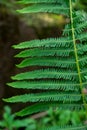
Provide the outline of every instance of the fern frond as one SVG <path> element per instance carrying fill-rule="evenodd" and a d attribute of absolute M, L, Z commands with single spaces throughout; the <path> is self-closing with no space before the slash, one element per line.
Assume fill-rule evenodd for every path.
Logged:
<path fill-rule="evenodd" d="M 67 55 L 67 58 L 70 54 L 71 53 L 75 51 L 72 49 L 66 48 L 66 51 L 65 48 L 53 48 L 47 47 L 49 48 L 43 48 L 45 49 L 41 48 L 42 49 L 37 48 L 25 50 L 16 55 L 15 57 L 23 58 L 28 57 L 34 57 L 38 56 L 36 57 L 47 56 L 65 56 L 66 57 Z M 86 48 L 84 46 L 83 50 L 84 48 L 84 52 Z"/>
<path fill-rule="evenodd" d="M 17 88 L 28 89 L 32 89 L 32 93 L 28 94 L 20 95 L 5 99 L 5 101 L 10 102 L 43 102 L 43 104 L 40 103 L 36 104 L 36 108 L 33 107 L 35 106 L 31 106 L 27 108 L 20 112 L 19 111 L 19 115 L 25 115 L 40 111 L 40 108 L 42 112 L 43 111 L 47 109 L 52 106 L 57 106 L 61 109 L 63 109 L 68 108 L 73 110 L 76 109 L 83 109 L 87 110 L 87 95 L 83 93 L 83 89 L 86 88 L 87 81 L 86 77 L 87 69 L 87 44 L 86 46 L 87 40 L 87 23 L 84 16 L 83 16 L 82 12 L 78 11 L 75 11 L 72 6 L 73 4 L 71 3 L 75 0 L 23 0 L 19 1 L 28 5 L 24 8 L 19 11 L 21 13 L 35 13 L 44 12 L 53 13 L 60 14 L 58 13 L 66 14 L 66 15 L 70 21 L 65 27 L 63 34 L 60 38 L 54 38 L 39 40 L 35 40 L 23 42 L 17 45 L 12 46 L 17 49 L 25 49 L 15 56 L 20 58 L 20 57 L 24 58 L 22 62 L 18 65 L 17 66 L 21 68 L 26 67 L 34 66 L 34 70 L 32 71 L 21 73 L 16 75 L 11 78 L 14 80 L 18 80 L 7 85 Z M 35 89 L 40 89 L 40 93 L 34 93 L 33 90 L 37 90 Z M 41 92 L 42 89 L 45 92 Z M 38 65 L 38 70 L 36 69 L 37 67 Z"/>
<path fill-rule="evenodd" d="M 35 113 L 39 112 L 44 111 L 50 108 L 50 107 L 55 108 L 57 108 L 55 107 L 59 104 L 57 102 L 53 103 L 55 102 L 46 102 L 48 103 L 45 102 L 43 103 L 37 103 L 31 106 L 27 107 L 20 111 L 15 114 L 18 116 L 25 116 L 29 114 L 29 115 Z"/>
<path fill-rule="evenodd" d="M 79 60 L 80 65 L 83 67 L 86 65 L 87 65 L 87 56 L 83 56 L 85 57 L 81 57 Z"/>
<path fill-rule="evenodd" d="M 53 78 L 57 79 L 61 79 L 61 78 L 70 80 L 74 81 L 72 80 L 78 80 L 78 74 L 76 71 L 72 72 L 71 70 L 59 71 L 56 69 L 46 69 L 42 70 L 38 70 L 22 73 L 18 74 L 12 77 L 12 79 L 17 80 L 22 80 L 29 79 L 27 80 L 32 79 L 47 79 L 45 78 L 53 79 Z"/>
<path fill-rule="evenodd" d="M 35 57 L 37 58 L 28 58 L 24 60 L 18 65 L 16 66 L 20 68 L 21 68 L 29 66 L 44 66 L 57 67 L 62 67 L 66 68 L 64 67 L 69 68 L 70 67 L 71 68 L 75 68 L 75 61 L 72 59 L 73 60 L 67 59 L 67 61 L 62 59 L 63 60 L 58 60 L 58 58 L 50 58 L 52 57 L 47 58 L 43 57 L 45 58 L 41 57 L 39 58 Z"/>
<path fill-rule="evenodd" d="M 80 34 L 75 38 L 81 42 L 86 41 L 87 39 L 87 33 L 86 32 L 84 33 Z"/>
<path fill-rule="evenodd" d="M 87 130 L 87 125 L 81 125 L 83 124 L 76 126 L 67 126 L 63 127 L 65 126 L 62 126 L 58 127 L 60 126 L 56 126 L 50 127 L 51 126 L 43 128 L 40 130 Z"/>
<path fill-rule="evenodd" d="M 30 7 L 26 7 L 20 10 L 17 11 L 20 13 L 43 13 L 43 12 L 47 13 L 51 13 L 60 14 L 60 13 L 65 14 L 67 15 L 69 12 L 69 8 L 66 7 L 65 9 L 62 5 L 60 8 L 60 5 L 56 4 L 58 5 L 54 4 L 47 4 L 49 5 L 45 4 L 36 4 L 34 5 L 30 5 Z"/>
<path fill-rule="evenodd" d="M 23 4 L 28 4 L 41 3 L 49 3 L 47 4 L 52 3 L 61 3 L 61 4 L 65 1 L 63 0 L 59 1 L 61 0 L 19 0 L 18 3 Z"/>
<path fill-rule="evenodd" d="M 31 106 L 29 106 L 16 113 L 17 116 L 24 116 L 33 114 L 39 112 L 45 111 L 49 109 L 49 108 L 53 108 L 56 109 L 57 108 L 63 110 L 69 109 L 70 110 L 81 110 L 79 109 L 84 110 L 84 108 L 83 104 L 74 104 L 76 103 L 72 104 L 68 104 L 64 105 L 66 104 L 61 104 L 57 102 L 45 102 L 43 103 L 37 103 Z"/>
<path fill-rule="evenodd" d="M 81 44 L 77 46 L 78 52 L 78 54 L 83 56 L 83 54 L 87 53 L 87 44 L 85 43 L 83 44 Z"/>
<path fill-rule="evenodd" d="M 83 21 L 82 23 L 77 23 L 79 24 L 75 25 L 75 29 L 74 27 L 75 31 L 75 35 L 81 34 L 84 30 L 86 27 L 87 29 L 87 22 Z M 70 25 L 66 25 L 69 27 L 65 28 L 65 29 L 63 33 L 63 35 L 67 35 L 65 34 L 70 35 L 71 31 L 72 31 Z"/>
<path fill-rule="evenodd" d="M 73 19 L 74 23 L 80 23 L 84 22 L 85 17 L 84 16 L 82 11 L 73 11 L 76 13 L 73 13 Z"/>
<path fill-rule="evenodd" d="M 78 31 L 78 29 L 83 31 L 83 29 L 87 28 L 87 22 L 85 21 L 83 21 L 83 23 L 78 24 L 76 28 Z M 81 32 L 81 31 L 80 30 L 80 32 Z"/>
<path fill-rule="evenodd" d="M 31 57 L 35 57 L 38 56 L 36 57 L 47 56 L 61 56 L 65 57 L 63 56 L 67 57 L 71 55 L 73 55 L 71 54 L 75 52 L 74 51 L 71 47 L 71 50 L 70 47 L 66 47 L 66 50 L 65 48 L 60 46 L 59 48 L 55 47 L 57 48 L 52 47 L 54 48 L 48 47 L 44 48 L 46 47 L 40 49 L 38 48 L 29 49 L 22 51 L 14 57 L 17 57 L 22 58 Z M 83 46 L 83 44 L 78 44 L 77 46 L 78 54 L 83 55 L 86 51 L 87 53 L 87 46 L 85 42 Z"/>
<path fill-rule="evenodd" d="M 57 82 L 59 81 L 55 81 L 49 80 L 51 81 L 18 81 L 10 83 L 8 83 L 8 85 L 15 88 L 30 89 L 35 89 L 50 90 L 58 90 L 73 91 L 78 91 L 79 90 L 79 83 L 77 84 L 76 82 L 75 84 L 75 80 L 73 84 L 73 82 L 64 81 L 66 82 L 61 81 Z"/>
<path fill-rule="evenodd" d="M 70 102 L 74 102 L 72 101 L 76 102 L 81 100 L 81 95 L 77 93 L 75 94 L 76 93 L 72 94 L 72 93 L 67 94 L 69 93 L 65 93 L 51 92 L 49 93 L 47 92 L 43 93 L 31 94 L 26 94 L 12 97 L 10 98 L 4 99 L 4 101 L 9 102 L 14 102 L 12 103 L 19 102 L 24 102 L 22 103 L 31 102 L 41 102 L 46 101 L 44 102 L 49 101 L 57 101 Z"/>
<path fill-rule="evenodd" d="M 17 45 L 13 45 L 14 48 L 17 49 L 23 49 L 30 48 L 43 47 L 72 47 L 73 45 L 72 46 L 73 40 L 69 38 L 50 38 L 50 39 L 36 40 L 29 41 L 25 42 L 23 42 Z"/>

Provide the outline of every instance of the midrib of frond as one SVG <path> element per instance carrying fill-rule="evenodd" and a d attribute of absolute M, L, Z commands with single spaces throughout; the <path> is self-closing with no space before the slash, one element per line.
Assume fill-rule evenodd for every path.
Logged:
<path fill-rule="evenodd" d="M 83 84 L 82 80 L 81 76 L 82 78 L 80 67 L 78 55 L 76 44 L 75 31 L 74 25 L 73 14 L 72 1 L 73 0 L 69 0 L 70 8 L 70 19 L 71 23 L 72 37 L 73 41 L 74 49 L 75 56 L 77 69 L 78 73 L 79 80 L 81 93 L 84 105 L 84 106 L 87 112 L 87 106 L 85 98 L 85 94 L 83 94 Z"/>

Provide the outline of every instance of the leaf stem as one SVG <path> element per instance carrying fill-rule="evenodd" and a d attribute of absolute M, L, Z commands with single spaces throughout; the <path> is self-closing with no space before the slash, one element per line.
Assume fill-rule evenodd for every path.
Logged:
<path fill-rule="evenodd" d="M 86 117 L 87 115 L 87 106 L 85 98 L 85 95 L 83 93 L 83 85 L 82 78 L 80 77 L 82 77 L 80 69 L 79 60 L 77 50 L 75 36 L 75 30 L 74 25 L 73 14 L 72 1 L 73 0 L 69 0 L 70 8 L 70 12 L 71 26 L 72 32 L 72 36 L 74 47 L 75 56 L 76 60 L 76 63 L 78 74 L 79 79 L 80 87 L 81 92 L 84 105 L 84 107 L 86 110 Z"/>

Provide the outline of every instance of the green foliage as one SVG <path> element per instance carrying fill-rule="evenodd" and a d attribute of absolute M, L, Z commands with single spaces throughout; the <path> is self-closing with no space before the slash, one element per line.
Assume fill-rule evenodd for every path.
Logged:
<path fill-rule="evenodd" d="M 57 125 L 55 126 L 59 125 L 57 126 L 61 125 L 62 126 L 67 125 L 71 123 L 72 125 L 76 125 L 83 124 L 83 122 L 86 118 L 86 115 L 84 111 L 78 111 L 80 112 L 76 111 L 64 110 L 57 110 L 59 109 L 53 110 L 51 107 L 47 112 L 47 116 L 46 117 L 42 119 L 44 123 L 49 122 L 50 122 L 51 125 Z"/>
<path fill-rule="evenodd" d="M 56 109 L 54 112 L 52 109 L 49 109 L 47 113 L 47 117 L 46 115 L 41 121 L 41 126 L 42 126 L 44 127 L 40 130 L 86 130 L 87 128 L 87 124 L 86 126 L 83 122 L 84 119 L 86 119 L 86 113 L 83 111 L 78 111 L 80 112 L 76 111 L 64 110 L 60 110 Z M 67 127 L 64 127 L 65 126 Z"/>
<path fill-rule="evenodd" d="M 77 0 L 76 5 L 75 5 L 77 9 L 81 9 L 87 12 L 87 0 Z"/>
<path fill-rule="evenodd" d="M 11 110 L 7 105 L 5 108 L 5 111 L 3 115 L 3 119 L 4 120 L 0 121 L 0 130 L 4 129 L 5 128 L 9 130 L 14 130 L 12 129 L 18 130 L 20 128 L 24 127 L 28 127 L 29 125 L 30 129 L 28 130 L 34 130 L 31 128 L 35 128 L 35 121 L 32 119 L 26 118 L 28 119 L 24 118 L 26 119 L 22 119 L 20 120 L 15 118 L 17 117 L 13 114 L 11 114 Z"/>
<path fill-rule="evenodd" d="M 87 29 L 87 23 L 83 13 L 79 11 L 75 11 L 72 6 L 72 2 L 75 0 L 57 0 L 59 1 L 53 0 L 44 0 L 46 1 L 40 0 L 32 0 L 28 1 L 23 0 L 19 1 L 28 5 L 27 6 L 19 11 L 21 13 L 35 13 L 44 12 L 60 14 L 59 13 L 66 15 L 70 20 L 70 22 L 66 25 L 62 35 L 61 38 L 54 38 L 39 40 L 34 40 L 26 42 L 21 43 L 17 45 L 12 46 L 17 49 L 26 49 L 15 56 L 23 59 L 24 57 L 23 61 L 16 67 L 22 68 L 27 67 L 34 67 L 34 70 L 27 72 L 21 73 L 14 76 L 12 76 L 12 79 L 17 81 L 7 84 L 10 86 L 15 88 L 26 89 L 32 89 L 32 92 L 28 94 L 28 93 L 23 95 L 19 95 L 6 99 L 4 99 L 5 101 L 14 103 L 17 102 L 24 102 L 22 103 L 31 102 L 35 102 L 36 104 L 32 106 L 28 107 L 17 113 L 17 115 L 23 116 L 29 114 L 35 113 L 40 111 L 44 111 L 50 107 L 57 107 L 60 109 L 79 110 L 86 109 L 87 111 L 87 107 L 86 100 L 87 102 L 87 97 L 86 93 L 83 93 L 83 89 L 87 88 L 86 87 L 87 81 L 85 77 L 87 72 L 87 32 L 84 31 Z M 39 90 L 37 89 L 44 90 L 34 94 L 33 90 Z M 66 119 L 69 120 L 69 117 Z M 78 120 L 78 117 L 75 118 Z"/>
<path fill-rule="evenodd" d="M 82 130 L 87 128 L 87 125 L 83 123 L 85 122 L 83 121 L 86 121 L 86 115 L 85 111 L 81 111 L 77 112 L 79 111 L 61 110 L 57 110 L 59 109 L 54 110 L 51 108 L 47 111 L 45 113 L 42 119 L 39 115 L 37 119 L 37 115 L 33 115 L 35 116 L 31 118 L 19 119 L 17 119 L 16 115 L 12 114 L 11 115 L 11 110 L 7 105 L 5 108 L 5 111 L 3 115 L 3 119 L 4 120 L 0 121 L 0 130 L 4 130 L 6 129 L 11 130 L 16 129 L 14 130 L 19 130 L 19 128 L 21 129 L 23 128 L 25 130 L 58 130 L 56 129 L 61 130 L 65 129 L 73 130 L 73 128 L 77 130 Z M 69 127 L 64 128 L 64 125 L 65 125 Z M 41 115 L 41 113 L 37 114 L 40 115 Z M 71 125 L 69 126 L 67 125 Z"/>

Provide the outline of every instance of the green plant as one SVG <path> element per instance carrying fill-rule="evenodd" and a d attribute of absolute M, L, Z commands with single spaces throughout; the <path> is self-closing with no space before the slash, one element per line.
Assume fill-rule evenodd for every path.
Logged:
<path fill-rule="evenodd" d="M 28 130 L 33 130 L 33 127 L 35 130 L 35 120 L 27 118 L 23 119 L 16 119 L 16 116 L 13 114 L 11 114 L 11 110 L 10 107 L 6 106 L 5 109 L 5 111 L 3 115 L 3 119 L 4 120 L 0 121 L 0 130 L 3 130 L 1 129 L 6 130 L 4 129 L 13 130 L 13 129 L 18 130 L 19 128 L 26 127 L 26 129 L 29 125 L 30 129 Z"/>
<path fill-rule="evenodd" d="M 71 130 L 75 129 L 75 130 L 79 129 L 78 130 L 82 129 L 82 130 L 87 128 L 87 126 L 84 121 L 85 119 L 86 121 L 86 113 L 83 111 L 76 111 L 64 110 L 60 110 L 58 109 L 54 110 L 51 108 L 47 111 L 47 115 L 41 119 L 40 119 L 39 124 L 37 120 L 37 124 L 36 122 L 38 130 L 41 130 L 39 129 L 43 130 Z M 64 129 L 64 126 L 67 126 L 69 127 L 67 127 Z M 69 126 L 70 124 L 70 128 Z M 78 126 L 80 127 L 77 127 Z"/>
<path fill-rule="evenodd" d="M 28 130 L 45 130 L 49 129 L 49 130 L 53 128 L 57 129 L 61 129 L 61 127 L 58 128 L 58 126 L 60 126 L 69 125 L 69 124 L 74 126 L 76 129 L 76 127 L 78 124 L 80 129 L 80 127 L 85 128 L 86 128 L 86 123 L 85 125 L 86 117 L 85 111 L 78 111 L 80 112 L 76 111 L 65 110 L 61 110 L 55 109 L 54 111 L 51 107 L 48 111 L 47 110 L 44 114 L 42 119 L 40 113 L 39 113 L 38 117 L 37 114 L 30 118 L 29 117 L 24 119 L 17 119 L 19 118 L 15 116 L 17 115 L 12 114 L 11 111 L 10 107 L 7 106 L 3 109 L 5 109 L 5 111 L 3 115 L 3 120 L 0 121 L 0 130 L 7 130 L 5 129 L 10 130 L 17 130 L 21 129 Z"/>
<path fill-rule="evenodd" d="M 32 93 L 28 94 L 20 95 L 16 96 L 6 99 L 4 99 L 5 101 L 14 103 L 17 102 L 24 102 L 22 103 L 31 102 L 35 102 L 35 105 L 29 106 L 16 114 L 22 116 L 26 115 L 41 111 L 45 111 L 46 110 L 50 107 L 54 107 L 53 108 L 57 107 L 61 109 L 80 110 L 85 109 L 87 115 L 87 105 L 86 103 L 87 97 L 83 90 L 86 88 L 87 81 L 85 77 L 87 72 L 87 55 L 86 57 L 87 51 L 87 32 L 86 34 L 87 23 L 84 16 L 82 12 L 78 11 L 75 11 L 72 6 L 72 2 L 76 1 L 74 0 L 22 0 L 18 2 L 20 3 L 27 4 L 27 7 L 24 8 L 20 10 L 18 10 L 18 12 L 23 13 L 35 13 L 44 12 L 67 15 L 66 16 L 70 19 L 70 22 L 66 25 L 61 38 L 53 38 L 41 40 L 34 40 L 26 42 L 21 43 L 17 45 L 12 46 L 17 49 L 26 49 L 16 55 L 16 57 L 23 58 L 25 58 L 23 60 L 17 67 L 21 68 L 25 67 L 29 67 L 33 66 L 34 67 L 32 71 L 22 73 L 18 74 L 17 75 L 12 77 L 13 80 L 17 80 L 17 81 L 10 83 L 8 83 L 8 85 L 15 88 L 28 89 L 32 89 L 32 91 Z M 34 94 L 33 90 L 44 90 Z"/>

